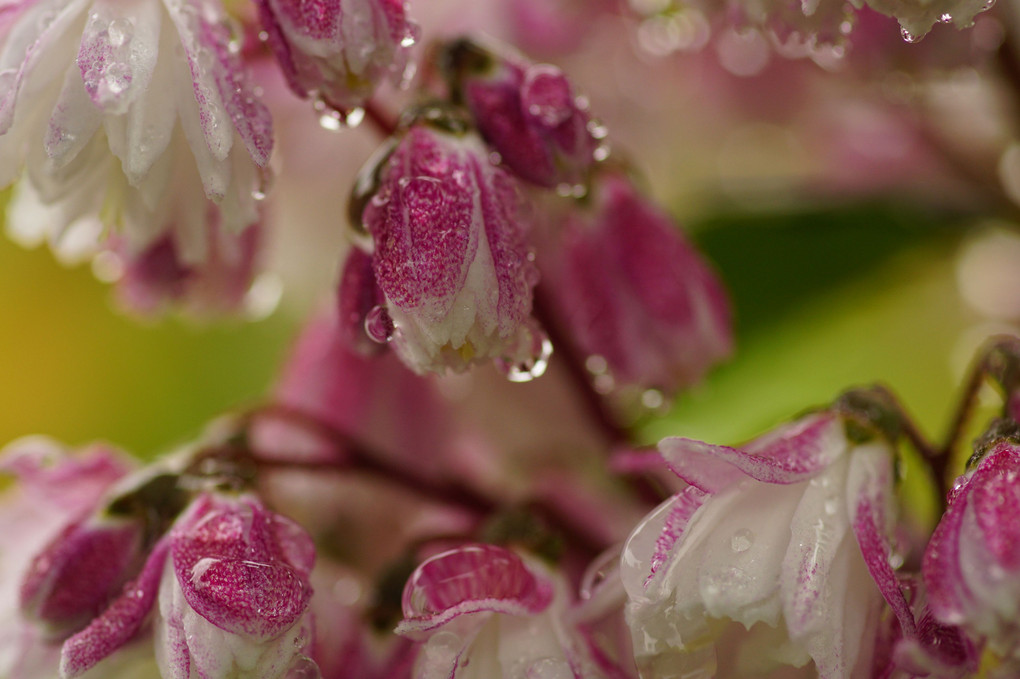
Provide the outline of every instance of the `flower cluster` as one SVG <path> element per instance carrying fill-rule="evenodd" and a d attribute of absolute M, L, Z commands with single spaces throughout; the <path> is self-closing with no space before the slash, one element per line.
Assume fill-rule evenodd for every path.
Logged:
<path fill-rule="evenodd" d="M 329 230 L 349 240 L 329 304 L 310 321 L 264 402 L 218 418 L 189 446 L 145 464 L 103 443 L 73 451 L 46 439 L 21 439 L 0 450 L 0 679 L 633 679 L 785 677 L 836 679 L 1006 679 L 1020 675 L 1020 341 L 1002 336 L 981 351 L 944 443 L 932 445 L 888 387 L 858 387 L 735 447 L 669 435 L 652 448 L 646 424 L 734 352 L 734 313 L 724 280 L 678 223 L 617 149 L 639 135 L 610 135 L 563 66 L 540 63 L 506 45 L 448 36 L 426 50 L 419 79 L 413 50 L 423 33 L 405 0 L 256 0 L 250 5 L 204 0 L 0 0 L 0 188 L 11 187 L 5 228 L 23 243 L 48 242 L 63 260 L 89 258 L 125 308 L 145 315 L 176 308 L 203 317 L 242 309 L 281 231 L 301 229 L 273 211 L 274 129 L 269 108 L 299 103 L 330 132 L 367 123 L 381 139 L 349 189 L 349 215 L 329 214 Z M 659 52 L 705 46 L 714 31 L 724 68 L 762 47 L 832 65 L 843 56 L 856 14 L 893 16 L 911 43 L 939 23 L 969 24 L 990 6 L 983 0 L 507 1 L 512 30 L 530 30 L 531 47 L 549 52 L 623 26 L 606 51 L 636 42 Z M 985 379 L 1002 391 L 1002 412 L 986 426 L 964 468 L 957 448 L 986 412 L 974 407 Z M 1005 28 L 991 26 L 967 49 L 1000 55 L 1000 70 L 1017 75 Z M 937 490 L 930 521 L 912 506 L 911 477 Z M 987 178 L 949 150 L 956 181 Z M 626 119 L 641 119 L 659 100 L 628 101 Z M 912 120 L 910 130 L 937 148 L 939 131 Z M 1010 188 L 1008 152 L 995 169 Z"/>

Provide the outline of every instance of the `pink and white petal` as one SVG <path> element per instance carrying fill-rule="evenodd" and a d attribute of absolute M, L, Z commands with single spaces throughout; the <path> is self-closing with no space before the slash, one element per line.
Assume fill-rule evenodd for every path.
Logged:
<path fill-rule="evenodd" d="M 404 619 L 396 629 L 397 634 L 408 635 L 430 631 L 442 626 L 462 615 L 485 611 L 515 615 L 532 615 L 542 611 L 550 604 L 552 597 L 552 584 L 528 568 L 520 557 L 506 549 L 490 545 L 477 544 L 448 551 L 431 558 L 418 567 L 406 584 L 403 596 Z"/>
<path fill-rule="evenodd" d="M 698 488 L 691 486 L 684 489 L 674 496 L 656 541 L 654 551 L 648 564 L 649 570 L 645 584 L 656 576 L 662 566 L 666 564 L 675 545 L 680 538 L 696 511 L 702 506 L 709 496 Z"/>
<path fill-rule="evenodd" d="M 60 674 L 66 679 L 79 676 L 132 640 L 142 627 L 156 599 L 168 551 L 168 543 L 162 539 L 153 549 L 138 577 L 126 585 L 121 595 L 111 603 L 109 607 L 83 630 L 65 641 L 61 649 Z"/>
<path fill-rule="evenodd" d="M 1001 443 L 981 461 L 970 480 L 973 490 L 971 503 L 983 543 L 997 563 L 1006 570 L 1015 572 L 1020 569 L 1020 484 L 1017 480 L 1020 469 L 1020 449 L 1010 443 Z"/>
<path fill-rule="evenodd" d="M 886 504 L 889 498 L 883 491 L 891 482 L 888 476 L 881 478 L 885 472 L 875 473 L 875 469 L 863 458 L 861 446 L 856 452 L 850 466 L 847 483 L 848 493 L 847 497 L 853 530 L 866 566 L 883 597 L 892 609 L 899 622 L 903 635 L 907 637 L 916 637 L 916 627 L 913 615 L 901 589 L 897 578 L 890 563 L 891 551 L 886 537 L 888 533 Z"/>
<path fill-rule="evenodd" d="M 93 105 L 83 85 L 78 68 L 71 65 L 65 74 L 63 87 L 49 120 L 49 125 L 44 143 L 46 152 L 54 167 L 62 168 L 75 159 L 82 149 L 86 147 L 102 124 L 102 112 Z"/>
<path fill-rule="evenodd" d="M 668 439 L 659 446 L 673 471 L 690 483 L 710 492 L 731 482 L 734 476 L 718 464 L 724 462 L 757 481 L 773 484 L 788 484 L 803 481 L 818 473 L 846 452 L 846 439 L 840 419 L 828 412 L 802 418 L 738 449 L 726 446 L 708 444 L 688 439 Z M 671 443 L 664 449 L 666 441 Z"/>
<path fill-rule="evenodd" d="M 66 3 L 60 0 L 44 0 L 26 9 L 20 21 L 16 23 L 8 34 L 0 55 L 0 134 L 6 133 L 14 122 L 16 111 L 22 109 L 17 104 L 23 89 L 30 91 L 61 77 L 68 63 L 73 61 L 73 42 L 64 36 L 87 6 L 87 0 L 72 0 Z M 66 56 L 61 53 L 65 50 L 70 53 Z M 63 46 L 52 50 L 53 45 Z"/>
<path fill-rule="evenodd" d="M 127 0 L 123 3 L 109 0 L 93 0 L 85 26 L 77 58 L 77 62 L 85 88 L 94 104 L 108 114 L 123 115 L 134 101 L 148 91 L 156 61 L 162 14 L 161 4 L 145 0 Z"/>
<path fill-rule="evenodd" d="M 224 151 L 222 156 L 212 151 L 206 137 L 205 126 L 210 114 L 205 114 L 197 107 L 182 103 L 192 97 L 190 75 L 185 65 L 175 64 L 176 69 L 184 72 L 175 74 L 173 80 L 179 89 L 174 98 L 179 102 L 177 110 L 181 127 L 193 155 L 202 183 L 206 197 L 214 201 L 222 200 L 226 194 L 231 180 L 231 167 Z M 230 126 L 217 124 L 216 128 L 221 129 Z"/>
<path fill-rule="evenodd" d="M 234 130 L 224 102 L 221 98 L 216 77 L 216 56 L 211 45 L 205 44 L 206 36 L 203 26 L 205 22 L 201 15 L 206 7 L 202 0 L 184 0 L 180 2 L 163 2 L 176 28 L 185 53 L 188 77 L 178 77 L 177 81 L 189 86 L 197 106 L 195 110 L 199 129 L 213 158 L 220 161 L 226 159 L 234 140 Z M 189 135 L 189 141 L 194 149 L 199 140 Z M 181 110 L 182 123 L 185 117 L 185 111 Z M 192 112 L 191 105 L 182 108 Z M 177 100 L 183 102 L 189 99 L 181 97 Z"/>
<path fill-rule="evenodd" d="M 137 98 L 129 109 L 127 115 L 127 152 L 121 159 L 122 169 L 130 185 L 138 187 L 155 163 L 169 154 L 165 153 L 173 136 L 178 114 L 174 87 L 151 87 L 144 97 Z M 163 83 L 172 82 L 174 70 L 170 59 L 157 59 L 152 78 L 154 82 Z M 161 54 L 172 54 L 173 46 L 170 31 L 162 31 L 157 49 Z M 163 195 L 163 190 L 157 195 Z"/>
<path fill-rule="evenodd" d="M 159 588 L 158 607 L 158 614 L 155 619 L 154 641 L 156 661 L 163 679 L 188 679 L 191 675 L 191 659 L 188 646 L 188 641 L 184 627 L 184 616 L 188 606 L 174 572 L 172 563 L 168 561 L 163 572 Z"/>
<path fill-rule="evenodd" d="M 784 595 L 784 617 L 791 637 L 798 638 L 826 627 L 832 620 L 826 600 L 831 597 L 831 582 L 838 582 L 830 572 L 833 560 L 850 533 L 849 519 L 844 497 L 848 460 L 842 458 L 807 483 L 791 524 L 791 537 L 784 561 L 781 584 Z"/>

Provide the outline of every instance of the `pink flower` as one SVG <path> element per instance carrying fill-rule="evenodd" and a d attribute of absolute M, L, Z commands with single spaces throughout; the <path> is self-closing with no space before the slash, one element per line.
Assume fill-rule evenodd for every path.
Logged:
<path fill-rule="evenodd" d="M 300 97 L 315 97 L 332 107 L 345 112 L 356 107 L 371 96 L 376 86 L 387 77 L 398 83 L 403 79 L 407 63 L 409 47 L 416 41 L 418 27 L 407 18 L 406 0 L 257 0 L 260 18 L 272 49 L 292 90 Z"/>
<path fill-rule="evenodd" d="M 746 676 L 784 665 L 800 666 L 813 661 L 820 678 L 869 676 L 883 595 L 890 602 L 907 636 L 914 636 L 914 622 L 889 563 L 886 545 L 888 506 L 891 500 L 893 447 L 883 438 L 849 439 L 845 417 L 824 410 L 789 424 L 738 449 L 681 439 L 664 439 L 659 449 L 675 473 L 691 484 L 648 516 L 629 537 L 622 560 L 622 577 L 629 597 L 628 620 L 632 630 L 637 662 L 643 677 L 663 677 L 697 671 L 725 676 Z M 717 655 L 720 634 L 732 639 L 721 620 L 743 625 L 737 648 Z"/>
<path fill-rule="evenodd" d="M 268 112 L 257 99 L 242 67 L 226 12 L 215 0 L 144 1 L 128 4 L 96 0 L 36 0 L 8 6 L 9 21 L 0 30 L 0 186 L 10 185 L 24 168 L 24 175 L 9 210 L 8 229 L 26 244 L 49 240 L 68 256 L 95 253 L 107 233 L 116 233 L 131 253 L 141 252 L 164 236 L 173 239 L 182 259 L 191 264 L 205 260 L 208 245 L 207 228 L 212 213 L 225 231 L 236 233 L 256 220 L 256 206 L 272 147 L 272 127 Z"/>
<path fill-rule="evenodd" d="M 558 240 L 542 251 L 548 257 L 542 268 L 560 318 L 580 349 L 587 355 L 597 357 L 616 386 L 656 387 L 670 393 L 700 380 L 712 365 L 729 355 L 733 347 L 729 303 L 719 279 L 666 213 L 639 194 L 628 180 L 616 174 L 601 174 L 593 185 L 590 205 L 577 205 L 557 216 Z"/>
<path fill-rule="evenodd" d="M 542 339 L 530 315 L 537 274 L 529 253 L 519 212 L 517 186 L 507 173 L 491 163 L 484 145 L 474 134 L 440 131 L 423 122 L 410 127 L 378 169 L 378 188 L 360 215 L 372 242 L 372 266 L 376 284 L 387 302 L 384 309 L 393 329 L 392 344 L 403 361 L 416 372 L 462 370 L 477 362 L 495 359 L 516 363 L 529 360 L 541 352 Z"/>
<path fill-rule="evenodd" d="M 922 571 L 932 614 L 942 623 L 960 627 L 999 657 L 1009 677 L 1020 671 L 1020 565 L 1020 447 L 1013 441 L 1004 439 L 993 442 L 981 458 L 956 484 L 950 495 L 950 505 L 933 534 L 923 558 Z"/>
<path fill-rule="evenodd" d="M 199 676 L 207 679 L 244 678 L 274 679 L 283 676 L 291 667 L 308 663 L 300 654 L 307 636 L 305 613 L 312 593 L 308 578 L 314 559 L 314 547 L 308 535 L 297 524 L 268 510 L 254 496 L 233 497 L 202 493 L 178 519 L 169 533 L 157 542 L 140 572 L 100 616 L 64 643 L 61 652 L 61 675 L 68 678 L 82 675 L 138 637 L 158 598 L 158 614 L 155 620 L 155 656 L 161 675 L 167 679 Z"/>
<path fill-rule="evenodd" d="M 51 641 L 88 621 L 81 619 L 103 602 L 117 582 L 122 561 L 108 558 L 97 549 L 105 543 L 123 555 L 132 539 L 118 531 L 115 521 L 99 527 L 87 519 L 113 484 L 130 470 L 129 463 L 110 448 L 95 445 L 72 455 L 59 445 L 45 438 L 23 439 L 7 446 L 0 457 L 0 472 L 17 476 L 18 484 L 3 493 L 0 506 L 0 675 L 12 679 L 33 679 L 56 669 L 57 659 Z M 70 541 L 61 549 L 63 535 L 70 535 Z"/>
<path fill-rule="evenodd" d="M 407 583 L 403 597 L 404 619 L 395 631 L 422 643 L 414 674 L 415 679 L 492 679 L 524 677 L 557 677 L 583 679 L 617 676 L 610 666 L 600 667 L 592 657 L 584 640 L 568 620 L 565 584 L 558 576 L 504 548 L 480 544 L 462 547 L 434 556 L 418 567 Z"/>
<path fill-rule="evenodd" d="M 137 313 L 156 314 L 172 304 L 198 317 L 242 310 L 256 273 L 259 245 L 262 238 L 260 225 L 256 223 L 239 234 L 225 231 L 212 222 L 208 233 L 209 243 L 206 258 L 200 262 L 190 262 L 183 259 L 176 241 L 169 235 L 165 235 L 139 253 L 133 253 L 122 247 L 122 273 L 117 283 L 117 298 L 124 306 Z"/>
<path fill-rule="evenodd" d="M 585 185 L 598 143 L 595 132 L 604 137 L 604 131 L 590 119 L 586 104 L 576 97 L 566 76 L 556 67 L 545 64 L 531 64 L 522 57 L 491 52 L 465 38 L 448 45 L 444 56 L 445 68 L 456 98 L 464 101 L 480 133 L 499 153 L 504 164 L 521 178 L 544 187 Z"/>

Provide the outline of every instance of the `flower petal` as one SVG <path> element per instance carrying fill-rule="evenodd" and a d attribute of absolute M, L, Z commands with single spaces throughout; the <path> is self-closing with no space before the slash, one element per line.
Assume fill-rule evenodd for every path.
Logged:
<path fill-rule="evenodd" d="M 433 630 L 464 614 L 487 611 L 516 615 L 531 615 L 542 612 L 552 600 L 552 585 L 531 571 L 517 555 L 506 549 L 490 545 L 471 545 L 439 554 L 420 565 L 408 581 L 403 594 L 403 610 L 405 618 L 396 629 L 397 634 L 408 635 Z"/>
<path fill-rule="evenodd" d="M 169 547 L 168 543 L 164 538 L 153 548 L 139 576 L 125 587 L 123 592 L 100 616 L 96 618 L 83 630 L 67 640 L 61 650 L 60 674 L 66 679 L 82 674 L 131 640 L 141 628 L 155 600 Z"/>

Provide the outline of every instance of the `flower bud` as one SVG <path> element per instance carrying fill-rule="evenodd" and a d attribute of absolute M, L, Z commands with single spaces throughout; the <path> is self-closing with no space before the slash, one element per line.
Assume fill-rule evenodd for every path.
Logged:
<path fill-rule="evenodd" d="M 923 558 L 922 571 L 932 613 L 942 623 L 959 626 L 977 639 L 985 641 L 992 652 L 1000 656 L 1005 665 L 1020 672 L 1020 628 L 1016 625 L 1020 615 L 1020 447 L 1014 441 L 1000 440 L 993 445 L 966 475 L 958 479 L 950 496 L 950 505 L 933 534 Z"/>
<path fill-rule="evenodd" d="M 271 47 L 292 90 L 300 97 L 314 96 L 339 111 L 349 111 L 364 102 L 383 78 L 390 77 L 399 82 L 406 68 L 408 48 L 415 42 L 419 28 L 408 20 L 405 0 L 301 0 L 295 3 L 284 0 L 258 0 L 259 15 Z"/>
<path fill-rule="evenodd" d="M 618 174 L 601 174 L 592 189 L 590 205 L 575 205 L 560 218 L 558 241 L 542 251 L 547 257 L 543 271 L 559 316 L 581 351 L 605 363 L 598 372 L 607 375 L 616 387 L 658 388 L 670 394 L 701 379 L 711 366 L 732 352 L 730 311 L 725 291 L 714 272 L 666 213 L 638 193 L 630 182 Z"/>
<path fill-rule="evenodd" d="M 576 96 L 566 76 L 556 67 L 545 64 L 530 64 L 522 57 L 493 53 L 467 40 L 460 40 L 448 46 L 444 57 L 447 75 L 456 96 L 466 104 L 481 134 L 498 152 L 506 165 L 521 178 L 538 185 L 551 188 L 563 185 L 570 187 L 585 184 L 599 142 L 592 130 L 605 136 L 599 127 L 592 122 L 586 108 Z"/>
<path fill-rule="evenodd" d="M 514 365 L 535 355 L 538 330 L 529 318 L 537 272 L 531 259 L 519 213 L 519 198 L 515 182 L 506 172 L 491 163 L 482 141 L 470 133 L 445 132 L 421 122 L 410 127 L 377 172 L 378 190 L 366 204 L 360 218 L 373 243 L 372 267 L 379 290 L 385 298 L 385 306 L 369 312 L 382 327 L 393 326 L 392 345 L 403 361 L 416 372 L 461 370 L 478 361 L 503 358 Z"/>
<path fill-rule="evenodd" d="M 193 675 L 209 679 L 244 678 L 275 679 L 283 676 L 293 664 L 304 662 L 300 655 L 305 639 L 305 613 L 312 594 L 308 578 L 315 558 L 314 546 L 306 531 L 291 521 L 268 510 L 253 495 L 236 498 L 206 494 L 199 497 L 169 533 L 169 556 L 159 589 L 159 615 L 156 625 L 157 660 L 163 677 L 184 679 Z"/>
<path fill-rule="evenodd" d="M 603 658 L 595 660 L 580 633 L 568 623 L 566 586 L 562 578 L 502 547 L 479 544 L 457 548 L 433 557 L 421 565 L 408 580 L 403 597 L 404 618 L 395 632 L 423 643 L 413 675 L 416 679 L 436 679 L 460 676 L 459 668 L 478 665 L 481 676 L 491 679 L 523 677 L 583 677 L 591 679 L 620 675 L 613 672 L 609 661 Z"/>

